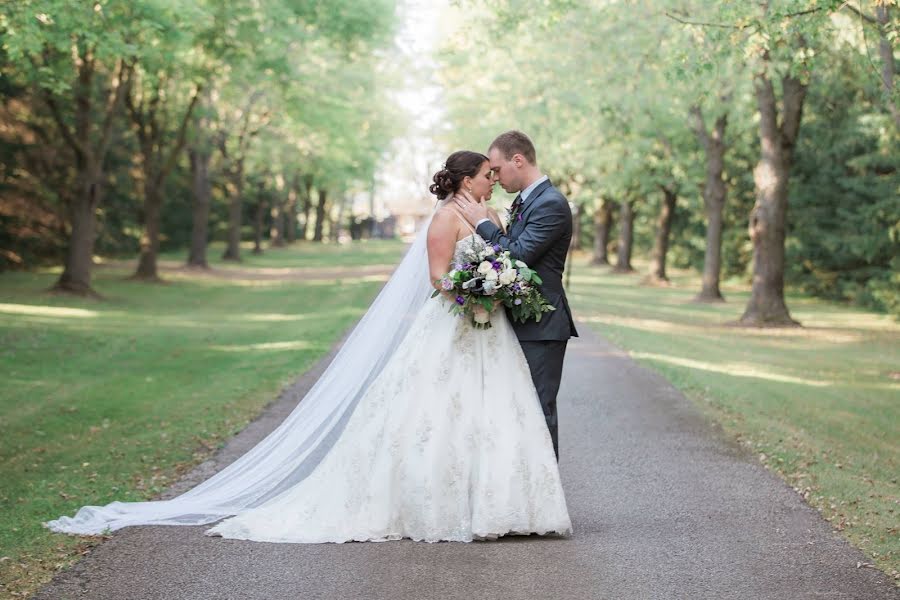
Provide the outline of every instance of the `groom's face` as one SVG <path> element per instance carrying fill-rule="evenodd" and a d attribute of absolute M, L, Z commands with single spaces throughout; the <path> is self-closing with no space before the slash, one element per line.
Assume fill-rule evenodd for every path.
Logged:
<path fill-rule="evenodd" d="M 506 192 L 513 193 L 521 191 L 518 181 L 519 170 L 513 160 L 506 158 L 501 150 L 495 147 L 490 149 L 489 154 L 490 167 L 494 178 Z"/>

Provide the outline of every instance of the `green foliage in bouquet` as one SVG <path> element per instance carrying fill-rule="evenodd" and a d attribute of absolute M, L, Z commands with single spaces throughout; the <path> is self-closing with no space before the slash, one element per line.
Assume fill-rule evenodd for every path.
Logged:
<path fill-rule="evenodd" d="M 462 259 L 468 262 L 454 263 L 451 270 L 434 283 L 438 287 L 431 297 L 437 297 L 442 291 L 455 299 L 449 310 L 458 315 L 468 314 L 472 316 L 472 323 L 477 328 L 490 328 L 490 320 L 483 313 L 491 313 L 500 304 L 508 308 L 513 321 L 523 323 L 530 319 L 540 320 L 544 312 L 555 310 L 539 290 L 542 281 L 539 275 L 524 262 L 513 259 L 508 251 L 502 251 L 499 245 L 492 246 L 475 239 Z"/>

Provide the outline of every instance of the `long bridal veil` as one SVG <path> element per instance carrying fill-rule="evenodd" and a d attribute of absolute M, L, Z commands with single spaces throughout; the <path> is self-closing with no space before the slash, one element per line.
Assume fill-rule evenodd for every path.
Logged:
<path fill-rule="evenodd" d="M 104 506 L 84 506 L 72 517 L 62 517 L 42 524 L 50 530 L 73 534 L 97 534 L 134 525 L 203 525 L 259 505 L 305 478 L 317 465 L 337 439 L 358 401 L 389 359 L 407 332 L 417 312 L 429 298 L 433 289 L 429 280 L 426 240 L 432 212 L 399 265 L 321 377 L 283 422 L 252 449 L 215 475 L 179 496 L 168 500 L 137 502 L 112 502 Z"/>

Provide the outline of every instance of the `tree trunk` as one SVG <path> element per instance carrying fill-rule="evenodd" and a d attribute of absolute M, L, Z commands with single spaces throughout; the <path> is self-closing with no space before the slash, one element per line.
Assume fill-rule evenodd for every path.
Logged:
<path fill-rule="evenodd" d="M 695 298 L 695 302 L 720 302 L 725 300 L 720 292 L 721 248 L 723 232 L 723 213 L 726 196 L 726 188 L 723 176 L 724 168 L 724 156 L 727 148 L 724 139 L 727 122 L 727 115 L 722 115 L 717 118 L 712 133 L 707 130 L 700 107 L 695 107 L 692 112 L 696 120 L 695 126 L 698 137 L 705 151 L 706 159 L 706 180 L 703 195 L 707 221 L 705 257 L 701 291 Z"/>
<path fill-rule="evenodd" d="M 281 247 L 285 246 L 285 203 L 275 202 L 270 211 L 270 215 L 272 222 L 270 229 L 270 242 L 273 247 Z"/>
<path fill-rule="evenodd" d="M 198 145 L 189 149 L 189 156 L 191 169 L 193 194 L 194 198 L 192 214 L 192 228 L 190 252 L 187 263 L 189 267 L 209 268 L 207 257 L 208 233 L 211 191 L 211 185 L 209 177 L 209 170 L 210 154 Z"/>
<path fill-rule="evenodd" d="M 254 247 L 252 252 L 257 255 L 263 253 L 261 244 L 263 236 L 265 214 L 269 205 L 270 204 L 264 200 L 262 186 L 260 186 L 260 193 L 255 211 L 254 226 Z"/>
<path fill-rule="evenodd" d="M 619 273 L 629 273 L 635 271 L 631 265 L 631 258 L 633 243 L 633 231 L 634 211 L 632 202 L 628 200 L 623 200 L 620 204 L 620 228 L 617 252 L 617 263 L 614 270 Z"/>
<path fill-rule="evenodd" d="M 91 287 L 91 272 L 96 232 L 96 214 L 103 192 L 103 166 L 112 141 L 112 126 L 120 111 L 128 88 L 127 84 L 131 71 L 122 59 L 117 62 L 116 74 L 112 79 L 102 111 L 96 109 L 94 95 L 98 88 L 94 83 L 95 63 L 91 48 L 87 47 L 84 54 L 78 56 L 78 73 L 72 89 L 74 95 L 65 104 L 74 108 L 74 128 L 70 127 L 63 116 L 58 99 L 49 91 L 44 91 L 44 99 L 65 143 L 74 152 L 77 175 L 77 193 L 67 201 L 67 212 L 70 222 L 70 235 L 63 272 L 52 288 L 54 292 L 68 293 L 83 296 L 100 297 Z M 92 132 L 95 128 L 100 133 L 96 139 L 92 139 Z M 100 123 L 95 120 L 98 115 L 103 116 Z"/>
<path fill-rule="evenodd" d="M 145 181 L 145 194 L 143 211 L 144 219 L 144 230 L 141 237 L 139 263 L 133 278 L 150 281 L 158 281 L 157 261 L 159 246 L 160 218 L 162 191 L 154 181 Z"/>
<path fill-rule="evenodd" d="M 316 242 L 323 242 L 323 229 L 325 217 L 325 208 L 327 200 L 327 191 L 323 189 L 318 189 L 318 202 L 316 206 L 316 220 L 313 241 Z"/>
<path fill-rule="evenodd" d="M 240 261 L 240 249 L 243 202 L 243 159 L 238 159 L 234 172 L 229 174 L 230 181 L 225 185 L 229 195 L 228 220 L 228 225 L 226 237 L 226 248 L 222 256 L 223 260 Z"/>
<path fill-rule="evenodd" d="M 581 225 L 582 205 L 579 203 L 574 203 L 573 218 L 573 229 L 569 250 L 573 251 L 582 249 L 581 236 L 581 231 L 582 227 Z"/>
<path fill-rule="evenodd" d="M 759 326 L 800 325 L 789 314 L 784 297 L 786 217 L 788 200 L 788 187 L 793 150 L 799 131 L 803 105 L 807 88 L 801 81 L 789 75 L 783 78 L 783 106 L 780 125 L 774 86 L 764 69 L 755 76 L 754 85 L 760 119 L 759 131 L 761 146 L 761 158 L 754 170 L 756 201 L 750 216 L 749 233 L 753 246 L 753 280 L 750 300 L 740 321 L 744 324 Z"/>
<path fill-rule="evenodd" d="M 375 199 L 376 183 L 373 178 L 369 192 L 369 211 L 368 218 L 363 222 L 365 225 L 365 230 L 361 232 L 361 238 L 364 237 L 368 239 L 373 237 L 376 219 L 375 218 L 376 206 Z"/>
<path fill-rule="evenodd" d="M 348 198 L 344 197 L 340 199 L 338 207 L 338 213 L 335 221 L 332 225 L 331 238 L 334 242 L 340 242 L 340 237 L 344 227 L 344 217 L 346 210 L 346 206 L 348 202 Z"/>
<path fill-rule="evenodd" d="M 68 202 L 68 215 L 71 228 L 63 273 L 53 287 L 53 291 L 69 293 L 84 296 L 99 296 L 91 287 L 91 274 L 95 237 L 96 210 L 99 204 L 101 189 L 99 170 L 85 168 L 78 178 L 81 183 L 77 195 Z"/>
<path fill-rule="evenodd" d="M 609 238 L 613 222 L 612 203 L 607 200 L 603 199 L 594 214 L 594 248 L 592 265 L 609 265 L 608 250 Z"/>
<path fill-rule="evenodd" d="M 250 126 L 253 106 L 262 96 L 262 92 L 256 91 L 249 95 L 246 106 L 242 112 L 238 134 L 232 148 L 228 143 L 228 131 L 223 129 L 218 138 L 218 145 L 225 164 L 226 190 L 229 199 L 228 218 L 228 225 L 226 237 L 226 248 L 223 254 L 223 260 L 241 262 L 240 249 L 243 209 L 244 177 L 246 153 L 251 139 L 257 134 L 259 130 L 251 130 Z"/>
<path fill-rule="evenodd" d="M 287 199 L 285 207 L 285 239 L 288 244 L 293 244 L 297 238 L 297 209 L 299 177 L 295 175 L 289 187 Z"/>
<path fill-rule="evenodd" d="M 308 175 L 304 177 L 304 187 L 305 193 L 303 197 L 303 204 L 302 208 L 303 214 L 303 220 L 299 235 L 300 240 L 306 240 L 308 232 L 311 212 L 312 208 L 312 185 L 313 181 L 312 176 Z"/>
<path fill-rule="evenodd" d="M 877 21 L 880 35 L 879 52 L 882 63 L 882 71 L 881 76 L 885 97 L 897 131 L 900 132 L 900 109 L 894 100 L 894 80 L 895 68 L 893 44 L 888 36 L 890 20 L 889 15 L 889 8 L 887 4 L 878 4 L 875 8 Z"/>
<path fill-rule="evenodd" d="M 651 257 L 650 276 L 651 281 L 659 283 L 669 281 L 666 272 L 666 262 L 672 223 L 677 199 L 676 193 L 668 188 L 663 188 L 664 196 L 657 222 L 657 229 L 654 246 Z"/>

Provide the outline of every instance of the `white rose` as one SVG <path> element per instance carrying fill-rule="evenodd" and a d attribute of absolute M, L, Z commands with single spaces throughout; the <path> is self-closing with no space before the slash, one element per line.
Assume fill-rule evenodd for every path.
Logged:
<path fill-rule="evenodd" d="M 508 285 L 514 282 L 516 279 L 517 274 L 515 270 L 507 269 L 502 272 L 499 277 L 499 281 L 501 285 Z"/>
<path fill-rule="evenodd" d="M 487 261 L 482 261 L 479 265 L 477 270 L 479 274 L 485 275 L 493 271 L 493 267 L 491 263 Z"/>
<path fill-rule="evenodd" d="M 498 272 L 492 269 L 487 273 L 486 272 L 485 277 L 486 281 L 491 282 L 496 282 L 498 279 Z"/>

